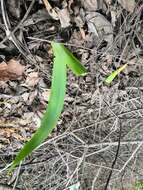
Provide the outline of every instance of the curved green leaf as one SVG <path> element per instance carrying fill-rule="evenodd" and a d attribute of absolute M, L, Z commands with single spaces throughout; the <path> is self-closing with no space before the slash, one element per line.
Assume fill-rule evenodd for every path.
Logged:
<path fill-rule="evenodd" d="M 47 109 L 41 122 L 41 126 L 33 136 L 24 146 L 20 151 L 16 157 L 12 164 L 11 170 L 17 165 L 28 155 L 44 141 L 52 131 L 56 125 L 59 118 L 62 110 L 63 108 L 64 100 L 66 89 L 66 65 L 68 65 L 76 75 L 83 75 L 87 74 L 85 69 L 80 63 L 70 52 L 70 51 L 65 48 L 63 44 L 52 42 L 52 46 L 55 58 L 54 59 L 54 64 L 53 68 L 52 81 L 51 92 Z"/>
<path fill-rule="evenodd" d="M 61 62 L 63 59 L 63 63 L 67 64 L 68 67 L 72 70 L 75 75 L 80 76 L 84 76 L 88 73 L 87 72 L 85 68 L 75 56 L 66 48 L 65 47 L 62 43 L 55 43 L 52 45 L 56 52 L 57 49 L 60 53 L 60 56 L 62 56 Z"/>

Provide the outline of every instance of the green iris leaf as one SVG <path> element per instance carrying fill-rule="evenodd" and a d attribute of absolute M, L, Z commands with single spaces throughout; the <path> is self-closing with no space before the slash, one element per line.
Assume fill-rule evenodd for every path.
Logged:
<path fill-rule="evenodd" d="M 32 137 L 24 146 L 17 155 L 15 159 L 12 163 L 10 170 L 12 170 L 27 156 L 35 149 L 45 140 L 55 127 L 57 123 L 63 108 L 65 95 L 66 94 L 67 70 L 67 66 L 78 76 L 82 76 L 86 75 L 86 70 L 84 66 L 82 66 L 78 59 L 73 56 L 73 54 L 62 44 L 53 42 L 51 43 L 54 55 L 55 56 L 54 61 L 53 67 L 52 80 L 51 92 L 48 105 L 44 115 L 41 121 L 41 125 L 40 127 Z"/>

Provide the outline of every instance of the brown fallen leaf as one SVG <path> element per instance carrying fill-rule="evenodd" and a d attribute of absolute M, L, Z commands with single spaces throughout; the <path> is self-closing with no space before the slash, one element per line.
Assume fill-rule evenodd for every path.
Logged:
<path fill-rule="evenodd" d="M 49 101 L 51 90 L 50 89 L 46 89 L 42 92 L 41 96 L 42 94 L 41 100 L 44 101 Z"/>
<path fill-rule="evenodd" d="M 113 28 L 111 23 L 101 14 L 97 12 L 90 12 L 90 13 L 86 15 L 86 18 L 89 32 L 95 35 L 97 38 L 102 39 L 103 39 L 108 42 L 108 45 L 112 45 L 113 41 Z"/>
<path fill-rule="evenodd" d="M 34 92 L 27 93 L 27 92 L 23 94 L 22 93 L 22 97 L 24 101 L 27 105 L 31 105 L 37 95 L 37 90 L 32 91 Z"/>
<path fill-rule="evenodd" d="M 12 59 L 6 63 L 4 62 L 0 63 L 0 81 L 14 80 L 21 76 L 22 76 L 25 67 L 20 64 L 19 61 Z"/>
<path fill-rule="evenodd" d="M 38 84 L 39 80 L 38 72 L 33 72 L 29 74 L 26 79 L 26 82 L 25 82 L 28 87 L 33 87 Z"/>
<path fill-rule="evenodd" d="M 60 20 L 61 26 L 62 28 L 66 28 L 70 26 L 70 21 L 71 21 L 70 19 L 70 15 L 67 8 L 65 8 L 61 10 L 59 8 L 58 12 L 58 16 Z"/>
<path fill-rule="evenodd" d="M 4 62 L 3 61 L 0 65 L 0 80 L 5 80 L 6 79 L 8 75 L 7 70 L 7 64 Z"/>
<path fill-rule="evenodd" d="M 7 71 L 8 69 L 8 73 L 14 74 L 18 76 L 21 76 L 23 74 L 24 70 L 25 67 L 20 64 L 19 61 L 12 59 L 11 60 L 7 62 L 8 66 Z"/>
<path fill-rule="evenodd" d="M 119 4 L 120 3 L 123 8 L 132 13 L 134 10 L 136 5 L 135 0 L 118 0 Z"/>

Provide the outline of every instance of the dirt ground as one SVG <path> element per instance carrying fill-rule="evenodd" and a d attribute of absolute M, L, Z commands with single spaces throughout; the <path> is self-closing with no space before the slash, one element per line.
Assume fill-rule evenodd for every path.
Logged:
<path fill-rule="evenodd" d="M 22 0 L 0 0 L 1 5 L 0 12 L 0 190 L 14 189 L 27 190 L 122 190 L 134 190 L 133 187 L 137 180 L 143 180 L 143 1 L 125 0 Z M 53 40 L 64 43 L 82 63 L 86 68 L 88 72 L 87 76 L 77 78 L 69 71 L 66 97 L 63 111 L 57 126 L 48 139 L 14 171 L 12 175 L 8 174 L 6 168 L 13 159 L 18 151 L 37 129 L 47 104 L 50 92 L 51 80 L 51 74 L 53 63 L 53 56 L 50 43 Z M 127 62 L 127 68 L 109 85 L 104 82 L 106 78 L 110 73 Z"/>

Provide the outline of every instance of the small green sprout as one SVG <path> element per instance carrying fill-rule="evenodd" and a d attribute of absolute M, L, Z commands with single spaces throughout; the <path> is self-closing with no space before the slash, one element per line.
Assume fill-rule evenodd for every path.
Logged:
<path fill-rule="evenodd" d="M 118 74 L 120 74 L 120 72 L 121 72 L 126 68 L 127 64 L 126 64 L 122 66 L 115 71 L 114 71 L 106 78 L 105 82 L 109 84 L 111 83 Z"/>

